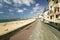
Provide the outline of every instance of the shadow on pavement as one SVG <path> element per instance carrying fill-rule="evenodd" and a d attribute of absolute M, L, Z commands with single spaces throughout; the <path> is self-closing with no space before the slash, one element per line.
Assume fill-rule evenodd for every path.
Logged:
<path fill-rule="evenodd" d="M 33 22 L 26 25 L 22 27 L 4 35 L 0 36 L 0 40 L 10 40 L 10 37 L 18 33 L 16 33 L 22 30 L 29 25 L 32 24 Z M 25 29 L 28 30 L 29 28 Z M 34 21 L 35 22 L 35 21 Z"/>

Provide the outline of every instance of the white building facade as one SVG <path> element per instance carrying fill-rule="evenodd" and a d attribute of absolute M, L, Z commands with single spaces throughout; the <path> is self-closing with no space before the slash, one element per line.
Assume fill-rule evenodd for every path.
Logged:
<path fill-rule="evenodd" d="M 48 0 L 49 4 L 49 20 L 53 22 L 59 23 L 60 21 L 60 0 Z"/>

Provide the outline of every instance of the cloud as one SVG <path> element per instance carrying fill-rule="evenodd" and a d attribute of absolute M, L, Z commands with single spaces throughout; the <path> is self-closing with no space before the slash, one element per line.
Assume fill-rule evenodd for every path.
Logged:
<path fill-rule="evenodd" d="M 17 7 L 17 12 L 22 13 L 26 10 L 27 10 L 27 8 L 19 9 Z"/>
<path fill-rule="evenodd" d="M 0 14 L 3 14 L 5 12 L 0 12 Z"/>
<path fill-rule="evenodd" d="M 39 6 L 40 4 L 37 3 L 35 6 Z"/>
<path fill-rule="evenodd" d="M 15 7 L 19 7 L 24 4 L 24 5 L 29 6 L 32 4 L 36 3 L 35 2 L 34 0 L 12 0 L 12 3 L 11 0 L 4 0 L 5 3 L 10 4 L 15 3 L 13 4 Z"/>
<path fill-rule="evenodd" d="M 33 14 L 36 13 L 40 14 L 39 13 L 43 12 L 44 7 L 43 7 L 39 4 L 38 3 L 34 5 L 36 6 L 32 8 L 34 9 L 29 13 Z"/>
<path fill-rule="evenodd" d="M 17 4 L 21 5 L 24 4 L 28 6 L 30 6 L 30 4 L 34 4 L 35 2 L 32 0 L 13 0 L 14 3 Z"/>
<path fill-rule="evenodd" d="M 14 13 L 9 13 L 12 15 L 14 15 Z"/>
<path fill-rule="evenodd" d="M 1 0 L 0 0 L 1 3 L 3 1 Z"/>
<path fill-rule="evenodd" d="M 0 4 L 0 8 L 3 6 L 1 2 Z"/>
<path fill-rule="evenodd" d="M 4 0 L 4 2 L 8 4 L 13 4 L 9 1 L 11 0 Z"/>
<path fill-rule="evenodd" d="M 11 9 L 7 9 L 10 11 L 8 12 L 13 12 L 15 10 Z"/>
<path fill-rule="evenodd" d="M 20 9 L 18 9 L 17 12 L 19 13 L 23 13 L 24 10 Z"/>
<path fill-rule="evenodd" d="M 16 4 L 22 4 L 22 1 L 20 0 L 14 0 L 12 1 Z"/>
<path fill-rule="evenodd" d="M 30 6 L 30 3 L 32 3 L 32 0 L 22 0 L 24 5 L 25 4 L 28 6 Z"/>
<path fill-rule="evenodd" d="M 27 8 L 23 8 L 23 10 L 27 10 Z"/>

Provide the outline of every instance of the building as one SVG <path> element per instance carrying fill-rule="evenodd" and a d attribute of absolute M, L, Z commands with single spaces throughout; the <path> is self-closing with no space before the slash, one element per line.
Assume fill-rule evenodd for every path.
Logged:
<path fill-rule="evenodd" d="M 44 23 L 49 23 L 48 19 L 49 21 L 49 17 L 48 14 L 49 10 L 47 9 L 46 11 L 45 9 L 43 13 L 40 13 L 39 17 L 41 21 L 46 22 Z"/>
<path fill-rule="evenodd" d="M 43 18 L 45 23 L 49 23 L 49 9 L 45 9 L 43 13 Z"/>
<path fill-rule="evenodd" d="M 43 21 L 43 13 L 40 13 L 39 16 L 40 20 Z"/>
<path fill-rule="evenodd" d="M 49 14 L 48 16 L 49 12 L 48 14 L 49 10 L 50 9 L 46 9 L 45 11 L 44 9 L 43 15 L 45 20 L 48 20 L 49 18 Z"/>
<path fill-rule="evenodd" d="M 49 12 L 48 16 L 49 14 L 49 19 L 53 22 L 58 22 L 56 23 L 60 22 L 60 0 L 48 0 L 49 4 Z"/>

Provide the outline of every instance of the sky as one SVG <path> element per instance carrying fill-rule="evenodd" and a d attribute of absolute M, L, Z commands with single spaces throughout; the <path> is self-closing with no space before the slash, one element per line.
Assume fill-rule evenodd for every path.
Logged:
<path fill-rule="evenodd" d="M 37 16 L 38 16 L 38 14 L 42 13 L 44 9 L 44 8 L 48 8 L 48 4 L 47 0 L 0 0 L 0 19 L 4 19 L 17 18 L 33 18 Z"/>

